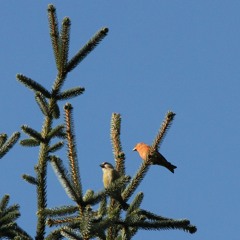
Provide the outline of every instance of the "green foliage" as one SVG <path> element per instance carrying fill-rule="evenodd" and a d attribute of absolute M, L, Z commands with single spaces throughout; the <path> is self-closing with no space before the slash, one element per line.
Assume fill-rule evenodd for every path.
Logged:
<path fill-rule="evenodd" d="M 12 134 L 12 136 L 8 139 L 6 138 L 8 138 L 7 134 L 0 134 L 0 159 L 11 149 L 18 140 L 20 137 L 20 133 L 18 132 L 16 132 Z"/>
<path fill-rule="evenodd" d="M 103 28 L 94 35 L 73 57 L 69 58 L 69 49 L 71 21 L 68 17 L 64 17 L 60 30 L 54 5 L 48 5 L 48 14 L 50 35 L 57 71 L 57 75 L 50 91 L 32 79 L 21 74 L 17 74 L 17 79 L 33 92 L 37 103 L 43 116 L 43 124 L 40 132 L 26 125 L 22 125 L 22 131 L 30 137 L 20 141 L 21 145 L 27 147 L 39 147 L 38 161 L 35 167 L 35 176 L 23 174 L 22 178 L 36 188 L 37 196 L 37 222 L 35 239 L 40 240 L 66 239 L 81 239 L 86 240 L 94 238 L 112 240 L 119 239 L 131 239 L 140 229 L 151 230 L 179 229 L 192 233 L 196 232 L 196 227 L 191 225 L 189 220 L 176 220 L 158 215 L 140 208 L 145 194 L 141 192 L 136 194 L 131 203 L 126 203 L 136 191 L 151 166 L 148 161 L 143 162 L 133 177 L 127 176 L 125 166 L 125 155 L 123 151 L 120 137 L 121 129 L 121 115 L 117 113 L 112 114 L 110 134 L 116 169 L 120 176 L 106 188 L 96 192 L 90 189 L 84 193 L 81 181 L 81 173 L 78 161 L 77 150 L 74 131 L 73 108 L 70 102 L 64 105 L 65 123 L 54 127 L 55 121 L 61 114 L 59 106 L 60 101 L 72 98 L 82 94 L 86 90 L 81 87 L 77 87 L 62 91 L 63 86 L 67 79 L 67 75 L 93 50 L 108 33 L 108 28 Z M 18 204 L 7 208 L 9 196 L 5 196 L 0 203 L 0 237 L 11 237 L 11 239 L 31 239 L 15 222 L 16 218 L 20 216 Z M 58 179 L 69 198 L 73 201 L 73 205 L 67 206 L 57 206 L 49 208 L 47 202 L 47 167 L 50 163 Z M 168 112 L 151 147 L 152 151 L 158 149 L 175 116 L 174 112 Z M 15 133 L 8 141 L 6 134 L 0 134 L 0 158 L 9 150 L 20 137 L 20 133 Z M 65 143 L 67 147 L 68 168 L 64 165 L 62 159 L 55 154 Z M 47 226 L 52 230 L 46 234 Z M 152 153 L 150 151 L 149 160 Z"/>
<path fill-rule="evenodd" d="M 39 106 L 40 109 L 45 116 L 49 116 L 50 114 L 49 107 L 46 99 L 42 93 L 38 92 L 36 92 L 35 97 L 36 101 Z"/>
<path fill-rule="evenodd" d="M 25 174 L 23 174 L 22 177 L 25 181 L 31 184 L 35 185 L 39 184 L 38 183 L 35 177 Z"/>
<path fill-rule="evenodd" d="M 116 166 L 116 170 L 121 174 L 119 175 L 124 175 L 125 173 L 125 154 L 124 154 L 122 149 L 120 137 L 121 123 L 121 115 L 117 113 L 113 113 L 112 116 L 111 122 L 111 126 L 110 133 L 113 150 L 113 154 L 115 159 Z"/>
<path fill-rule="evenodd" d="M 55 127 L 56 128 L 51 129 L 49 133 L 47 135 L 47 139 L 53 139 L 55 137 L 62 138 L 64 139 L 66 135 L 65 133 L 64 126 L 65 125 L 59 125 Z"/>
<path fill-rule="evenodd" d="M 84 94 L 82 93 L 86 90 L 84 88 L 80 87 L 77 87 L 70 89 L 63 92 L 58 95 L 57 98 L 59 100 L 66 100 L 77 96 L 81 94 Z"/>
<path fill-rule="evenodd" d="M 21 74 L 17 74 L 16 76 L 18 81 L 19 81 L 27 87 L 32 90 L 36 93 L 39 92 L 47 98 L 50 98 L 51 96 L 50 92 L 49 92 L 40 84 L 30 78 L 27 77 Z"/>
<path fill-rule="evenodd" d="M 28 138 L 30 139 L 24 139 L 20 141 L 20 143 L 22 146 L 31 147 L 39 146 L 40 145 L 40 141 L 37 140 L 33 138 Z"/>
<path fill-rule="evenodd" d="M 26 125 L 23 125 L 22 127 L 22 131 L 27 134 L 36 141 L 41 142 L 39 143 L 43 142 L 41 143 L 45 142 L 45 140 L 43 136 L 37 131 Z"/>
<path fill-rule="evenodd" d="M 15 222 L 20 215 L 19 209 L 19 205 L 15 204 L 11 206 L 7 206 L 9 202 L 9 195 L 4 195 L 0 201 L 0 238 L 11 239 L 18 239 L 28 240 L 32 239 L 24 230 L 20 228 L 16 222 Z"/>

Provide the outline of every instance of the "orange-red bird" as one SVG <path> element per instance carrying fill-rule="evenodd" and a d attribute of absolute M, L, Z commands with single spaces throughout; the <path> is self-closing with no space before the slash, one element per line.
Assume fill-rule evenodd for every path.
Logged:
<path fill-rule="evenodd" d="M 177 168 L 177 167 L 173 165 L 165 159 L 165 158 L 162 154 L 157 151 L 155 151 L 151 159 L 151 164 L 156 165 L 160 165 L 165 167 L 173 173 L 174 173 L 174 169 Z M 149 154 L 150 148 L 151 147 L 144 143 L 139 143 L 134 147 L 133 151 L 137 151 L 142 159 L 142 160 L 146 161 Z"/>

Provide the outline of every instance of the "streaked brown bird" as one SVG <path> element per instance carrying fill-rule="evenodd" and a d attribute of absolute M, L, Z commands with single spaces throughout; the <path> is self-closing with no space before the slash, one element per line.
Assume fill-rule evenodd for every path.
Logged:
<path fill-rule="evenodd" d="M 174 169 L 177 168 L 177 167 L 173 165 L 165 159 L 165 158 L 162 154 L 157 151 L 154 151 L 151 160 L 151 164 L 156 165 L 160 165 L 165 167 L 170 171 L 173 173 L 174 173 Z M 146 161 L 148 157 L 150 149 L 150 146 L 142 142 L 140 143 L 139 143 L 134 147 L 133 151 L 137 151 L 144 162 L 145 161 Z"/>
<path fill-rule="evenodd" d="M 103 174 L 103 184 L 105 188 L 108 188 L 111 184 L 112 183 L 120 177 L 120 175 L 117 170 L 114 169 L 113 165 L 107 162 L 103 162 L 100 166 L 102 168 Z M 125 211 L 127 209 L 129 205 L 124 201 L 121 195 L 121 190 L 113 194 L 115 195 L 111 196 L 118 201 L 122 206 Z"/>

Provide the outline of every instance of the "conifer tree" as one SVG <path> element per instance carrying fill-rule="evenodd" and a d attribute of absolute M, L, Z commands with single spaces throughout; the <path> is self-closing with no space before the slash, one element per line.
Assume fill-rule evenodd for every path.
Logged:
<path fill-rule="evenodd" d="M 55 8 L 51 3 L 48 7 L 48 15 L 51 41 L 57 69 L 57 75 L 50 90 L 48 90 L 38 82 L 22 74 L 17 74 L 17 80 L 33 92 L 36 101 L 43 116 L 43 123 L 41 132 L 27 125 L 23 125 L 21 129 L 28 137 L 20 141 L 21 145 L 27 147 L 39 147 L 38 163 L 35 167 L 35 176 L 23 174 L 22 178 L 36 188 L 37 196 L 37 218 L 36 235 L 32 238 L 14 222 L 20 214 L 18 205 L 7 207 L 9 196 L 5 195 L 0 202 L 0 238 L 17 239 L 33 239 L 40 240 L 67 239 L 86 240 L 90 239 L 123 240 L 132 239 L 139 230 L 155 230 L 178 229 L 191 233 L 195 233 L 197 229 L 186 219 L 174 219 L 165 217 L 141 208 L 144 192 L 135 192 L 151 166 L 151 158 L 154 152 L 160 145 L 174 119 L 175 113 L 168 111 L 156 137 L 153 140 L 147 161 L 142 162 L 135 175 L 131 177 L 126 174 L 126 161 L 120 138 L 121 128 L 121 115 L 117 113 L 112 113 L 110 132 L 115 168 L 120 177 L 104 189 L 95 192 L 90 189 L 83 193 L 81 174 L 81 158 L 78 162 L 77 150 L 74 129 L 73 106 L 69 103 L 64 105 L 65 123 L 57 125 L 55 120 L 59 118 L 61 113 L 61 101 L 73 98 L 84 93 L 85 89 L 79 86 L 66 90 L 61 90 L 67 79 L 68 74 L 84 60 L 104 38 L 108 33 L 108 28 L 102 28 L 70 59 L 68 54 L 69 50 L 71 20 L 66 16 L 59 30 L 58 22 Z M 67 195 L 75 203 L 72 205 L 49 208 L 47 202 L 47 167 L 50 164 Z M 0 135 L 0 158 L 7 152 L 20 137 L 20 133 L 16 133 L 8 140 L 5 134 Z M 63 160 L 55 153 L 66 144 L 67 152 L 68 166 L 63 165 Z M 121 198 L 128 207 L 124 208 L 121 201 L 116 196 L 121 191 Z M 50 232 L 45 231 L 50 226 Z M 129 199 L 135 194 L 130 203 Z"/>

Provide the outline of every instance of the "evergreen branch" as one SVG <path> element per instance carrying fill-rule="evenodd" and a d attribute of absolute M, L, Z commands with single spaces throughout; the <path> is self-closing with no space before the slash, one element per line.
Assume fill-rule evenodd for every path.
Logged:
<path fill-rule="evenodd" d="M 11 222 L 14 222 L 20 215 L 19 209 L 19 205 L 16 204 L 10 207 L 0 214 L 0 226 L 2 226 Z"/>
<path fill-rule="evenodd" d="M 1 216 L 0 221 L 1 225 L 6 222 L 12 222 L 16 220 L 18 216 L 20 216 L 19 209 L 19 205 L 17 204 L 15 204 L 9 207 L 7 207 L 2 211 L 0 213 L 0 218 Z M 18 215 L 17 217 L 14 216 Z"/>
<path fill-rule="evenodd" d="M 46 224 L 47 222 L 47 225 L 51 227 L 54 226 L 65 225 L 65 224 L 78 222 L 79 224 L 79 217 L 75 216 L 71 216 L 73 217 L 59 218 L 56 219 L 48 218 Z"/>
<path fill-rule="evenodd" d="M 0 212 L 1 216 L 5 216 L 5 214 L 7 214 L 11 212 L 19 211 L 20 206 L 18 204 L 14 204 L 10 206 L 5 209 L 5 212 L 4 210 L 1 214 Z"/>
<path fill-rule="evenodd" d="M 102 216 L 106 215 L 107 211 L 107 200 L 105 196 L 100 203 L 100 205 L 98 211 L 98 215 Z"/>
<path fill-rule="evenodd" d="M 130 183 L 129 183 L 127 187 L 122 194 L 123 199 L 127 201 L 131 196 L 140 184 L 149 169 L 150 165 L 148 163 L 142 162 L 142 163 L 138 171 L 132 179 Z"/>
<path fill-rule="evenodd" d="M 171 124 L 174 119 L 174 117 L 176 114 L 170 111 L 166 114 L 166 115 L 161 127 L 157 134 L 157 135 L 154 140 L 152 146 L 152 148 L 154 151 L 159 149 L 159 146 L 161 142 L 164 138 L 166 134 L 168 129 L 170 128 Z"/>
<path fill-rule="evenodd" d="M 5 140 L 5 136 L 4 135 L 2 139 L 5 143 L 1 146 L 0 151 L 0 159 L 9 151 L 18 140 L 20 137 L 20 133 L 18 132 L 16 132 L 12 134 L 10 138 L 6 141 L 3 140 Z"/>
<path fill-rule="evenodd" d="M 45 216 L 51 217 L 58 216 L 63 216 L 72 214 L 77 212 L 78 211 L 78 207 L 76 206 L 62 206 L 49 209 L 51 208 L 46 208 L 44 211 Z"/>
<path fill-rule="evenodd" d="M 136 236 L 137 231 L 138 233 L 138 228 L 134 227 L 130 227 L 129 230 L 129 236 L 132 238 L 135 234 Z"/>
<path fill-rule="evenodd" d="M 117 219 L 115 215 L 114 217 L 109 217 L 101 219 L 102 220 L 97 223 L 94 223 L 92 227 L 92 235 L 94 235 L 98 236 L 102 239 L 107 239 L 105 235 L 104 231 L 114 225 L 114 223 L 116 220 Z"/>
<path fill-rule="evenodd" d="M 9 224 L 1 226 L 0 231 L 0 238 L 2 239 L 6 239 L 23 240 L 32 240 L 32 238 L 23 230 L 15 223 L 9 223 Z"/>
<path fill-rule="evenodd" d="M 140 222 L 144 222 L 146 219 L 147 218 L 143 216 L 139 214 L 138 215 L 138 211 L 133 211 L 132 213 L 128 214 L 127 215 L 125 219 L 125 222 L 129 224 L 130 227 L 132 223 Z M 138 230 L 137 227 L 134 227 L 136 231 Z"/>
<path fill-rule="evenodd" d="M 58 100 L 64 100 L 72 98 L 77 96 L 81 94 L 83 94 L 83 93 L 85 90 L 85 88 L 80 87 L 77 87 L 70 89 L 58 94 L 57 97 Z"/>
<path fill-rule="evenodd" d="M 4 225 L 2 225 L 0 227 L 0 237 L 3 237 L 11 239 L 15 237 L 15 234 L 14 229 L 16 225 L 16 223 L 12 222 Z"/>
<path fill-rule="evenodd" d="M 42 136 L 41 133 L 40 133 L 26 125 L 24 125 L 20 128 L 22 128 L 23 132 L 27 134 L 31 137 L 35 139 L 37 141 L 41 142 L 45 142 L 45 140 Z"/>
<path fill-rule="evenodd" d="M 137 194 L 132 203 L 131 202 L 129 209 L 128 207 L 127 215 L 131 213 L 139 208 L 142 202 L 144 196 L 143 192 L 141 192 Z"/>
<path fill-rule="evenodd" d="M 104 191 L 101 191 L 93 195 L 91 198 L 84 200 L 85 205 L 94 205 L 98 203 L 106 196 L 107 192 L 103 190 Z"/>
<path fill-rule="evenodd" d="M 72 183 L 74 184 L 74 188 L 77 192 L 80 199 L 82 199 L 82 188 L 79 173 L 78 163 L 77 156 L 75 140 L 74 131 L 73 126 L 74 128 L 72 117 L 72 109 L 73 109 L 70 103 L 67 103 L 64 108 L 65 112 L 65 116 L 66 132 L 68 144 L 68 154 L 69 164 L 71 176 Z"/>
<path fill-rule="evenodd" d="M 49 147 L 48 152 L 51 153 L 52 153 L 60 149 L 64 146 L 64 142 L 63 141 L 59 141 L 61 142 L 58 142 Z"/>
<path fill-rule="evenodd" d="M 152 222 L 144 221 L 129 223 L 122 223 L 122 224 L 127 226 L 136 227 L 140 229 L 151 230 L 160 230 L 177 229 L 187 231 L 190 233 L 195 233 L 197 229 L 196 228 L 195 226 L 190 225 L 190 221 L 185 219 L 183 220 L 169 220 Z M 121 222 L 118 223 L 121 224 Z"/>
<path fill-rule="evenodd" d="M 116 225 L 120 218 L 120 209 L 118 208 L 114 208 L 116 209 L 110 209 L 110 211 L 108 211 L 108 218 L 111 219 L 112 223 L 108 228 L 107 231 L 107 240 L 115 240 L 117 237 L 119 230 L 120 230 L 119 225 Z"/>
<path fill-rule="evenodd" d="M 193 233 L 197 232 L 197 227 L 193 225 L 189 224 L 185 229 L 182 230 L 189 232 L 191 234 L 195 234 Z"/>
<path fill-rule="evenodd" d="M 92 212 L 87 209 L 86 208 L 81 216 L 79 224 L 80 222 L 80 231 L 82 235 L 83 239 L 90 239 L 92 226 L 93 226 L 93 219 Z"/>
<path fill-rule="evenodd" d="M 47 89 L 45 88 L 40 84 L 36 82 L 30 78 L 27 77 L 21 74 L 17 74 L 16 76 L 18 80 L 19 81 L 29 88 L 30 89 L 34 91 L 35 92 L 39 92 L 43 94 L 46 98 L 50 98 L 51 96 L 51 95 Z"/>
<path fill-rule="evenodd" d="M 129 183 L 130 179 L 131 179 L 130 176 L 122 176 L 110 184 L 109 187 L 105 188 L 106 194 L 110 196 L 112 198 L 111 200 L 110 207 L 111 209 L 115 209 L 115 200 L 121 205 L 122 209 L 127 210 L 129 206 L 120 194 L 121 190 L 125 188 L 126 184 Z M 118 212 L 120 212 L 120 209 L 117 207 L 119 210 Z"/>
<path fill-rule="evenodd" d="M 149 220 L 162 221 L 169 220 L 173 220 L 173 219 L 160 216 L 153 213 L 152 212 L 141 209 L 137 211 L 137 213 L 145 217 Z"/>
<path fill-rule="evenodd" d="M 127 183 L 131 180 L 130 176 L 121 176 L 121 177 L 115 180 L 114 182 L 110 183 L 109 187 L 105 188 L 106 193 L 111 196 L 112 195 L 116 195 L 114 194 L 120 190 L 120 189 L 124 188 Z"/>
<path fill-rule="evenodd" d="M 38 164 L 35 168 L 35 169 L 37 173 L 37 183 L 38 181 L 37 190 L 37 199 L 38 209 L 44 210 L 47 206 L 47 190 L 46 192 L 47 184 L 47 179 L 46 181 L 47 175 L 47 157 L 48 159 L 47 147 L 45 144 L 41 144 L 40 147 L 40 151 Z M 35 240 L 43 240 L 45 235 L 46 222 L 46 218 L 42 213 L 38 214 L 38 218 L 36 234 Z"/>
<path fill-rule="evenodd" d="M 131 236 L 129 228 L 123 228 L 122 231 L 121 240 L 130 240 L 131 238 Z"/>
<path fill-rule="evenodd" d="M 90 52 L 94 49 L 107 34 L 108 32 L 108 28 L 103 28 L 95 34 L 93 38 L 89 40 L 87 44 L 81 49 L 80 49 L 77 53 L 68 63 L 66 70 L 68 72 L 72 71 Z"/>
<path fill-rule="evenodd" d="M 0 202 L 0 237 L 1 239 L 4 238 L 14 239 L 16 236 L 20 236 L 22 240 L 30 240 L 32 239 L 24 230 L 19 227 L 15 221 L 20 215 L 19 209 L 19 205 L 17 204 L 15 204 L 9 207 L 7 207 L 10 198 L 9 195 L 4 195 Z"/>
<path fill-rule="evenodd" d="M 51 94 L 54 100 L 55 99 L 56 101 L 56 96 L 58 95 L 64 82 L 66 78 L 67 74 L 66 72 L 62 72 L 60 68 L 58 71 L 58 74 L 56 79 L 55 79 L 52 89 L 52 94 Z M 61 69 L 61 66 L 60 67 Z"/>
<path fill-rule="evenodd" d="M 114 113 L 112 114 L 111 125 L 111 139 L 113 151 L 114 156 L 116 164 L 116 169 L 120 174 L 121 175 L 125 175 L 125 154 L 123 153 L 120 139 L 121 121 L 121 115 L 116 113 Z"/>
<path fill-rule="evenodd" d="M 60 110 L 58 105 L 57 104 L 56 102 L 53 106 L 52 110 L 51 113 L 52 111 L 52 116 L 56 119 L 58 119 L 60 116 Z"/>
<path fill-rule="evenodd" d="M 44 95 L 39 92 L 36 92 L 35 97 L 37 103 L 41 111 L 45 116 L 49 116 L 50 114 L 49 107 L 47 102 L 44 96 Z"/>
<path fill-rule="evenodd" d="M 6 141 L 7 139 L 7 134 L 3 134 L 5 133 L 1 134 L 0 135 L 0 149 Z"/>
<path fill-rule="evenodd" d="M 49 147 L 48 141 L 45 142 L 47 143 L 44 142 L 40 144 L 38 163 L 35 168 L 37 179 L 38 184 L 37 187 L 37 206 L 39 214 L 37 215 L 38 217 L 36 235 L 36 240 L 43 240 L 45 236 L 46 222 L 46 217 L 40 212 L 43 211 L 47 206 L 47 164 L 49 157 L 48 149 Z M 47 117 L 45 117 L 44 123 L 42 129 L 41 135 L 43 138 L 45 140 L 48 133 L 50 132 L 52 124 L 52 120 L 53 120 L 51 116 Z M 49 104 L 49 109 L 51 109 L 52 105 L 53 103 L 54 105 L 54 100 L 50 99 Z"/>
<path fill-rule="evenodd" d="M 71 240 L 84 240 L 84 238 L 83 238 L 72 229 L 68 227 L 64 227 L 61 231 L 62 236 L 63 236 Z"/>
<path fill-rule="evenodd" d="M 59 125 L 54 128 L 52 129 L 51 130 L 47 135 L 47 139 L 51 140 L 51 139 L 55 137 L 64 138 L 66 137 L 66 135 L 64 131 L 64 125 Z"/>
<path fill-rule="evenodd" d="M 40 145 L 40 141 L 37 140 L 33 138 L 28 138 L 30 139 L 24 139 L 20 141 L 20 144 L 23 146 L 28 147 L 32 147 L 39 146 Z"/>
<path fill-rule="evenodd" d="M 18 238 L 19 236 L 19 240 L 33 240 L 33 239 L 29 234 L 16 224 L 14 228 L 14 231 L 17 236 Z M 17 237 L 13 238 L 16 239 L 16 238 Z"/>
<path fill-rule="evenodd" d="M 90 200 L 94 195 L 94 191 L 89 189 L 89 191 L 88 189 L 83 197 L 83 201 L 86 202 Z"/>
<path fill-rule="evenodd" d="M 63 239 L 63 236 L 61 234 L 61 228 L 59 229 L 54 230 L 43 240 L 58 240 Z"/>
<path fill-rule="evenodd" d="M 69 42 L 70 34 L 70 30 L 71 22 L 69 18 L 67 17 L 66 16 L 63 20 L 62 25 L 60 37 L 60 43 L 59 66 L 59 71 L 61 75 L 64 75 L 68 60 Z"/>
<path fill-rule="evenodd" d="M 74 188 L 73 187 L 69 178 L 69 175 L 67 171 L 63 165 L 61 159 L 55 156 L 51 156 L 50 159 L 50 161 L 54 171 L 63 187 L 65 190 L 68 196 L 73 200 L 77 202 L 78 197 L 76 193 Z"/>
<path fill-rule="evenodd" d="M 61 231 L 63 228 L 62 226 L 61 228 L 54 230 L 43 240 L 59 240 L 63 238 L 62 234 L 61 236 Z M 73 229 L 77 229 L 78 228 L 79 230 L 79 223 L 75 223 L 73 224 L 69 224 L 68 227 Z"/>
<path fill-rule="evenodd" d="M 56 8 L 51 4 L 49 4 L 48 7 L 48 16 L 49 24 L 50 34 L 53 50 L 55 58 L 57 68 L 59 69 L 59 34 L 58 25 L 58 21 L 56 13 Z"/>
<path fill-rule="evenodd" d="M 38 183 L 35 177 L 25 174 L 23 174 L 22 177 L 25 181 L 29 183 L 34 185 L 38 185 Z"/>
<path fill-rule="evenodd" d="M 66 18 L 63 19 L 62 27 L 61 31 L 61 35 L 59 39 L 59 47 L 57 67 L 58 69 L 58 74 L 53 86 L 52 95 L 53 98 L 55 99 L 59 92 L 63 84 L 68 72 L 67 69 L 68 55 L 69 45 L 69 41 L 70 23 L 70 19 L 66 17 Z M 55 117 L 57 118 L 60 116 L 56 115 Z"/>
<path fill-rule="evenodd" d="M 7 194 L 3 196 L 0 202 L 0 212 L 4 211 L 4 208 L 5 210 L 9 202 L 10 196 Z"/>
<path fill-rule="evenodd" d="M 138 229 L 137 227 L 129 227 L 127 226 L 131 224 L 132 223 L 134 223 L 139 221 L 143 221 L 146 219 L 144 218 L 143 217 L 138 215 L 137 213 L 136 215 L 136 211 L 134 211 L 130 214 L 127 214 L 124 222 L 127 223 L 126 225 L 122 227 L 122 235 L 123 239 L 130 239 L 137 233 Z M 119 224 L 118 227 L 120 228 Z"/>

